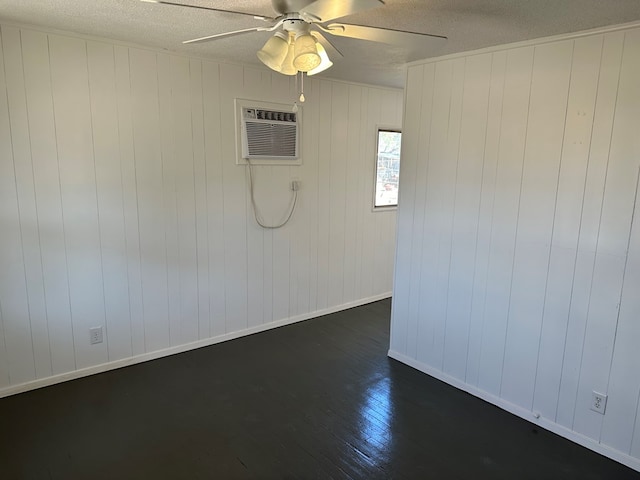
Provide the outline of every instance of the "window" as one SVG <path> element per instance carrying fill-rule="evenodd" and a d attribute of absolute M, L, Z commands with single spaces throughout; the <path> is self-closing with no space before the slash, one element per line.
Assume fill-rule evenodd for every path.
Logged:
<path fill-rule="evenodd" d="M 377 132 L 377 143 L 376 166 L 375 189 L 374 208 L 396 207 L 398 203 L 398 193 L 401 143 L 401 132 L 398 130 L 384 129 L 380 128 Z"/>

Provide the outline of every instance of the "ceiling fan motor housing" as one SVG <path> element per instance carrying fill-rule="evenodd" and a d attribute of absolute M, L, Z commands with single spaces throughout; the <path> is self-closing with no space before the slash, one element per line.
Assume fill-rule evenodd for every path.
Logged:
<path fill-rule="evenodd" d="M 308 22 L 301 18 L 299 14 L 295 13 L 285 14 L 282 26 L 283 30 L 292 34 L 296 36 L 302 35 L 308 33 L 310 29 L 310 25 Z"/>

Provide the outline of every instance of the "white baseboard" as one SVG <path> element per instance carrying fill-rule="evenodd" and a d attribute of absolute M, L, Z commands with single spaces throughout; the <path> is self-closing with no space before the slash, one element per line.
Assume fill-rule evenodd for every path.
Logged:
<path fill-rule="evenodd" d="M 385 293 L 300 315 L 279 320 L 253 327 L 193 342 L 146 353 L 126 358 L 80 369 L 19 384 L 0 389 L 0 398 L 9 396 L 83 377 L 116 369 L 208 346 L 245 336 L 310 319 L 344 310 L 391 297 L 391 291 Z"/>
<path fill-rule="evenodd" d="M 395 351 L 389 349 L 388 356 L 431 376 L 490 403 L 508 412 L 518 416 L 534 424 L 609 458 L 640 472 L 640 460 L 622 452 L 602 444 L 597 441 L 573 431 L 546 418 L 536 417 L 536 413 L 519 406 L 462 381 L 428 365 Z"/>

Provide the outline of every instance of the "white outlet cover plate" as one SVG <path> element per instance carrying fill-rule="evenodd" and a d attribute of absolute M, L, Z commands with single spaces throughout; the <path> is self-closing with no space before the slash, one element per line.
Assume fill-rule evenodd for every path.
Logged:
<path fill-rule="evenodd" d="M 99 327 L 95 327 L 90 329 L 90 344 L 98 344 L 103 342 L 103 330 L 101 326 Z"/>
<path fill-rule="evenodd" d="M 607 401 L 607 395 L 593 391 L 592 394 L 591 410 L 604 415 Z"/>

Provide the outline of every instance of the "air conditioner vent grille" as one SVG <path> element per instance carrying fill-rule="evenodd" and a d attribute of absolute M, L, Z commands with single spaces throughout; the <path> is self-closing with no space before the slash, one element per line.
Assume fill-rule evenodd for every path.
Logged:
<path fill-rule="evenodd" d="M 297 125 L 293 123 L 280 123 L 258 122 L 246 121 L 246 125 L 248 145 L 248 152 L 249 158 L 256 157 L 278 157 L 297 158 L 296 146 Z"/>

